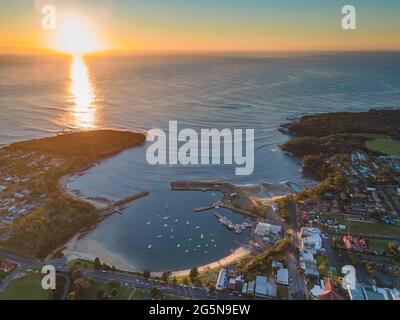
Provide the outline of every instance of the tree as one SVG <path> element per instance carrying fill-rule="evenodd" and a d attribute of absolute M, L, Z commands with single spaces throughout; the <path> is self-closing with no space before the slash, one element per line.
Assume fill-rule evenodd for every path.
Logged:
<path fill-rule="evenodd" d="M 174 275 L 172 282 L 175 286 L 177 284 L 177 280 L 175 276 Z"/>
<path fill-rule="evenodd" d="M 97 256 L 94 261 L 94 266 L 96 270 L 100 270 L 102 265 L 101 266 L 101 262 L 99 258 Z"/>
<path fill-rule="evenodd" d="M 158 288 L 154 287 L 152 287 L 150 291 L 152 296 L 154 297 L 152 298 L 156 298 L 160 296 L 161 292 L 162 291 Z"/>
<path fill-rule="evenodd" d="M 104 291 L 100 289 L 96 292 L 96 297 L 99 299 L 103 299 L 104 297 Z"/>
<path fill-rule="evenodd" d="M 198 269 L 197 267 L 193 267 L 190 271 L 189 276 L 191 279 L 191 280 L 195 279 L 198 275 L 199 274 Z"/>
<path fill-rule="evenodd" d="M 189 283 L 190 283 L 188 278 L 186 277 L 184 277 L 182 281 L 184 285 L 189 285 Z"/>
<path fill-rule="evenodd" d="M 151 275 L 150 271 L 146 269 L 146 270 L 143 271 L 143 276 L 145 279 L 149 279 Z"/>
<path fill-rule="evenodd" d="M 171 271 L 165 271 L 167 272 L 163 272 L 161 276 L 161 279 L 166 282 L 168 282 L 168 280 L 172 273 Z"/>
<path fill-rule="evenodd" d="M 117 288 L 113 287 L 115 288 L 112 288 L 111 292 L 111 296 L 114 298 L 117 296 L 118 292 Z"/>

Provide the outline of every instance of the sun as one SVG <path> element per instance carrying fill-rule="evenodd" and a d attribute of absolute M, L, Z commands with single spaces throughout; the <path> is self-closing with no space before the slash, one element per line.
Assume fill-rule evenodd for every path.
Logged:
<path fill-rule="evenodd" d="M 56 50 L 69 53 L 75 55 L 80 55 L 92 52 L 104 50 L 106 47 L 104 41 L 100 38 L 99 34 L 89 19 L 73 14 L 64 14 L 58 19 L 57 26 L 51 46 Z"/>

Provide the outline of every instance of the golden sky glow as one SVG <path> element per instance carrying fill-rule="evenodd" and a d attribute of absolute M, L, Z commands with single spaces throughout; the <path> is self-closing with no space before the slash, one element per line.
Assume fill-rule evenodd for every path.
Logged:
<path fill-rule="evenodd" d="M 181 51 L 307 51 L 378 50 L 400 50 L 400 0 L 353 0 L 352 4 L 357 8 L 357 31 L 344 31 L 341 27 L 341 8 L 348 2 L 343 0 L 318 1 L 314 0 L 193 0 L 189 1 L 175 0 L 150 0 L 146 1 L 132 0 L 1 0 L 0 5 L 0 50 L 7 48 L 31 49 L 35 48 L 54 49 L 71 53 L 82 53 L 106 50 L 124 50 L 136 52 Z M 54 32 L 41 29 L 42 16 L 40 10 L 43 4 L 53 4 L 57 9 L 57 28 Z"/>

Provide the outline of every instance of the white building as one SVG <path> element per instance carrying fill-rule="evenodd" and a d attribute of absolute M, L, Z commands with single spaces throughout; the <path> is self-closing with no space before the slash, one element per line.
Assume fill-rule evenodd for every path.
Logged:
<path fill-rule="evenodd" d="M 265 236 L 271 234 L 278 234 L 280 233 L 282 229 L 281 226 L 273 225 L 266 223 L 261 222 L 257 224 L 254 233 L 260 236 Z"/>
<path fill-rule="evenodd" d="M 227 270 L 224 267 L 219 273 L 218 279 L 217 280 L 216 289 L 220 291 L 224 290 L 227 288 L 228 284 Z"/>
<path fill-rule="evenodd" d="M 283 285 L 287 286 L 289 284 L 288 275 L 288 269 L 286 268 L 280 268 L 282 269 L 278 269 L 277 274 L 277 284 Z"/>

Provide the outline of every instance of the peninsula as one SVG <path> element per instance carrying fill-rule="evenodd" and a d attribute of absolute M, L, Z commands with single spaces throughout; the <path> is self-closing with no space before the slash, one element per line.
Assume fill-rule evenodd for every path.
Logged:
<path fill-rule="evenodd" d="M 104 218 L 104 210 L 97 208 L 91 203 L 73 196 L 62 189 L 59 183 L 62 178 L 83 171 L 101 160 L 112 156 L 126 149 L 140 145 L 146 140 L 144 134 L 125 131 L 107 130 L 96 130 L 58 135 L 53 137 L 38 139 L 11 144 L 0 149 L 0 179 L 1 183 L 0 204 L 0 219 L 1 245 L 14 251 L 38 258 L 44 257 L 66 242 L 77 233 L 90 227 Z M 126 198 L 131 200 L 148 194 L 144 193 L 139 195 Z"/>

